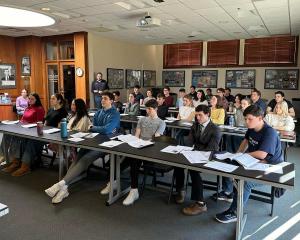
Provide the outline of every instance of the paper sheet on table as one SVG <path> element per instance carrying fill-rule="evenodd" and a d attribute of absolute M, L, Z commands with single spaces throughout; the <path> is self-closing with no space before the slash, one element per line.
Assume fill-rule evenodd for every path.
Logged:
<path fill-rule="evenodd" d="M 139 139 L 140 138 L 135 137 L 134 135 L 128 134 L 126 135 L 119 135 L 118 138 L 120 141 L 125 142 L 127 143 L 131 141 L 135 141 Z"/>
<path fill-rule="evenodd" d="M 87 135 L 83 137 L 85 138 L 93 138 L 99 134 L 100 133 L 90 133 Z"/>
<path fill-rule="evenodd" d="M 98 145 L 100 146 L 107 147 L 111 148 L 119 145 L 123 143 L 124 142 L 113 140 L 105 142 L 104 142 Z"/>
<path fill-rule="evenodd" d="M 82 138 L 70 138 L 67 140 L 74 142 L 79 142 L 85 140 Z"/>
<path fill-rule="evenodd" d="M 266 173 L 275 173 L 282 174 L 283 172 L 283 170 L 281 166 L 277 165 L 272 165 L 264 163 L 257 163 L 253 165 L 252 165 L 249 167 L 243 167 L 247 170 L 255 170 L 264 171 Z"/>
<path fill-rule="evenodd" d="M 232 130 L 236 129 L 236 127 L 227 125 L 219 125 L 220 129 L 221 128 Z"/>
<path fill-rule="evenodd" d="M 176 110 L 176 107 L 169 107 L 170 110 Z"/>
<path fill-rule="evenodd" d="M 172 123 L 176 120 L 164 120 L 165 123 Z"/>
<path fill-rule="evenodd" d="M 20 125 L 24 128 L 30 128 L 35 127 L 38 125 L 35 123 L 33 124 Z"/>
<path fill-rule="evenodd" d="M 174 146 L 169 145 L 171 146 L 166 147 L 160 151 L 163 152 L 175 154 L 177 154 L 183 151 L 190 151 L 194 148 L 191 147 L 183 146 L 180 145 Z"/>
<path fill-rule="evenodd" d="M 52 129 L 43 130 L 43 133 L 49 134 L 53 133 L 60 132 L 60 129 L 58 128 L 50 128 Z"/>
<path fill-rule="evenodd" d="M 215 154 L 215 157 L 220 160 L 223 160 L 229 158 L 229 159 L 233 159 L 233 158 L 241 155 L 244 153 L 234 153 L 224 152 L 226 153 L 219 154 Z"/>
<path fill-rule="evenodd" d="M 207 163 L 203 166 L 210 168 L 217 169 L 215 170 L 220 170 L 226 172 L 232 172 L 238 168 L 238 166 L 233 165 L 225 163 L 214 161 L 212 161 Z"/>
<path fill-rule="evenodd" d="M 211 153 L 212 152 L 200 151 L 183 151 L 182 153 L 189 162 L 194 164 L 195 163 L 207 163 L 209 160 Z"/>
<path fill-rule="evenodd" d="M 136 140 L 127 142 L 129 146 L 130 145 L 132 147 L 137 148 L 141 148 L 147 146 L 155 144 L 149 140 L 148 141 L 140 139 Z"/>
<path fill-rule="evenodd" d="M 96 112 L 90 112 L 92 113 L 88 113 L 88 114 L 90 117 L 94 117 L 95 113 Z"/>
<path fill-rule="evenodd" d="M 15 121 L 6 120 L 2 121 L 2 123 L 8 125 L 16 124 L 20 121 L 16 120 L 16 121 Z"/>
<path fill-rule="evenodd" d="M 192 126 L 194 124 L 191 122 L 183 122 L 180 124 L 188 126 Z"/>
<path fill-rule="evenodd" d="M 173 121 L 179 120 L 177 118 L 173 117 L 166 117 L 166 120 Z"/>
<path fill-rule="evenodd" d="M 146 117 L 144 116 L 140 116 L 142 115 L 136 117 L 139 119 L 142 118 Z"/>
<path fill-rule="evenodd" d="M 75 138 L 82 138 L 90 134 L 90 133 L 79 132 L 71 135 L 70 136 L 70 137 Z"/>
<path fill-rule="evenodd" d="M 120 116 L 126 116 L 130 114 L 122 113 L 121 112 Z"/>

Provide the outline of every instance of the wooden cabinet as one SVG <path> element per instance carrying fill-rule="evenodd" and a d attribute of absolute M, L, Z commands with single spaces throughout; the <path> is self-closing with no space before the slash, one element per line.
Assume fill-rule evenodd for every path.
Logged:
<path fill-rule="evenodd" d="M 17 113 L 13 112 L 13 104 L 0 104 L 0 121 L 7 120 L 16 120 L 17 118 L 16 114 Z"/>

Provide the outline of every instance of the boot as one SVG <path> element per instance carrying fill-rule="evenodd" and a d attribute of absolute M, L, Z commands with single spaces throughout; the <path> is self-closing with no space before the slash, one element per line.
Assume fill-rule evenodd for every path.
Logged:
<path fill-rule="evenodd" d="M 9 166 L 3 169 L 2 170 L 2 171 L 7 173 L 11 173 L 15 171 L 19 168 L 20 164 L 20 161 L 15 159 L 14 159 Z"/>
<path fill-rule="evenodd" d="M 22 162 L 22 164 L 20 168 L 11 174 L 13 176 L 17 177 L 22 176 L 26 174 L 30 173 L 30 169 L 29 165 L 25 164 L 27 163 Z"/>

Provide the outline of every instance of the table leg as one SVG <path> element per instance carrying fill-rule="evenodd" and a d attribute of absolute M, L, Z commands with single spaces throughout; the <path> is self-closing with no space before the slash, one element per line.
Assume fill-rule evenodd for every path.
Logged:
<path fill-rule="evenodd" d="M 4 152 L 3 153 L 5 162 L 8 163 L 9 163 L 9 149 L 8 151 L 9 146 L 6 146 L 5 136 L 8 136 L 4 134 L 3 135 L 2 139 L 3 149 Z M 10 145 L 10 144 L 11 143 L 7 144 Z"/>
<path fill-rule="evenodd" d="M 237 184 L 237 214 L 236 233 L 236 240 L 238 240 L 242 239 L 242 235 L 245 224 L 246 223 L 247 215 L 243 213 L 243 200 L 244 184 L 244 180 L 238 180 Z"/>
<path fill-rule="evenodd" d="M 59 145 L 59 180 L 61 180 L 63 178 L 64 164 L 63 147 L 63 145 Z"/>

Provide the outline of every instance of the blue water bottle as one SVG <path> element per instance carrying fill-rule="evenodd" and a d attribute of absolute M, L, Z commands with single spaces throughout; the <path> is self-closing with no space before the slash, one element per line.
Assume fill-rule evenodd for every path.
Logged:
<path fill-rule="evenodd" d="M 229 125 L 233 127 L 235 125 L 234 121 L 235 123 L 234 118 L 234 117 L 235 116 L 231 115 L 229 117 Z"/>
<path fill-rule="evenodd" d="M 67 127 L 67 123 L 66 118 L 63 118 L 61 121 L 60 125 L 61 129 L 61 138 L 67 138 L 68 136 Z"/>

